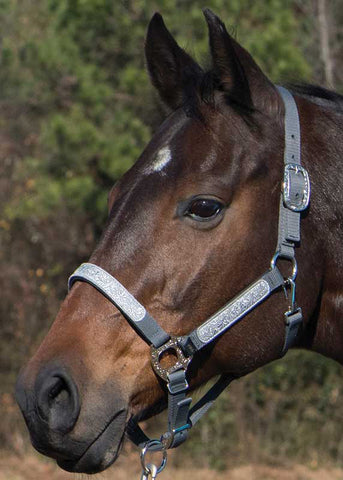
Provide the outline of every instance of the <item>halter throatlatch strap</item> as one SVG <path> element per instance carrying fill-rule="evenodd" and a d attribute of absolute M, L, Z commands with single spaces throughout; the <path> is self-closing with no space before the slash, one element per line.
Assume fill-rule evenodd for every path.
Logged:
<path fill-rule="evenodd" d="M 302 320 L 302 313 L 301 308 L 298 308 L 295 301 L 295 282 L 297 271 L 297 265 L 295 259 L 295 247 L 300 244 L 300 227 L 301 213 L 308 208 L 310 200 L 310 183 L 308 174 L 305 168 L 301 166 L 301 136 L 299 116 L 297 107 L 293 95 L 285 88 L 278 86 L 277 88 L 283 100 L 285 111 L 284 121 L 285 125 L 284 173 L 279 211 L 278 237 L 276 251 L 271 264 L 275 264 L 279 257 L 284 259 L 289 260 L 293 263 L 293 273 L 286 281 L 291 290 L 291 302 L 289 310 L 285 314 L 285 339 L 282 354 L 284 355 L 296 339 Z"/>
<path fill-rule="evenodd" d="M 188 365 L 194 354 L 211 343 L 241 320 L 251 311 L 281 287 L 290 290 L 290 308 L 285 314 L 285 339 L 282 353 L 284 354 L 295 341 L 302 318 L 301 309 L 297 307 L 295 299 L 295 283 L 297 272 L 297 265 L 295 259 L 295 248 L 300 243 L 300 214 L 309 206 L 310 186 L 308 174 L 300 163 L 300 127 L 297 107 L 292 95 L 282 87 L 277 87 L 285 105 L 285 134 L 284 175 L 280 203 L 277 247 L 269 270 L 242 291 L 222 308 L 188 335 L 178 338 L 170 336 L 153 318 L 131 293 L 116 279 L 102 268 L 90 263 L 82 264 L 69 278 L 69 289 L 77 281 L 83 281 L 92 285 L 110 301 L 114 304 L 135 330 L 151 347 L 151 358 L 154 371 L 167 383 L 168 401 L 168 429 L 159 440 L 150 440 L 133 419 L 128 423 L 127 432 L 131 440 L 142 448 L 143 458 L 147 450 L 155 451 L 163 450 L 164 455 L 160 470 L 164 467 L 166 459 L 165 453 L 168 448 L 174 448 L 186 440 L 189 429 L 204 415 L 220 394 L 235 378 L 231 375 L 223 375 L 194 407 L 190 409 L 191 399 L 186 396 L 189 388 L 186 376 Z M 286 279 L 282 276 L 276 264 L 279 257 L 292 262 L 292 274 Z M 164 368 L 159 361 L 166 351 L 173 351 L 176 359 L 174 365 Z"/>
<path fill-rule="evenodd" d="M 291 93 L 286 89 L 279 86 L 278 90 L 283 100 L 285 109 L 285 139 L 284 162 L 284 172 L 283 187 L 280 200 L 279 219 L 277 250 L 280 257 L 288 259 L 293 259 L 295 255 L 294 246 L 300 242 L 300 215 L 302 211 L 306 210 L 309 204 L 310 196 L 310 185 L 308 173 L 301 165 L 301 138 L 299 116 L 297 107 L 294 99 Z"/>

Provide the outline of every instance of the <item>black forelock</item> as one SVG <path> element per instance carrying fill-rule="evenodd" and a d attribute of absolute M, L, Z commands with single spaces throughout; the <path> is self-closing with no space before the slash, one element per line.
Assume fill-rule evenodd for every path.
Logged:
<path fill-rule="evenodd" d="M 191 69 L 184 70 L 183 81 L 183 102 L 182 106 L 187 116 L 204 121 L 203 115 L 201 109 L 201 104 L 204 103 L 215 109 L 216 107 L 215 92 L 223 92 L 223 98 L 225 103 L 231 107 L 245 119 L 252 114 L 254 110 L 249 106 L 245 105 L 242 101 L 242 99 L 237 97 L 232 94 L 224 92 L 220 79 L 217 74 L 213 69 L 200 73 Z"/>

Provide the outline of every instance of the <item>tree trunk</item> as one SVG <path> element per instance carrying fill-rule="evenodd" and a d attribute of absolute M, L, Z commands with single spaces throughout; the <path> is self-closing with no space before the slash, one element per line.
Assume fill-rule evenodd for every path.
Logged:
<path fill-rule="evenodd" d="M 325 81 L 328 86 L 334 88 L 333 62 L 331 54 L 330 43 L 330 39 L 329 34 L 330 28 L 327 11 L 327 4 L 326 0 L 317 0 L 318 12 L 319 33 L 320 39 L 320 50 L 323 63 L 324 67 Z"/>

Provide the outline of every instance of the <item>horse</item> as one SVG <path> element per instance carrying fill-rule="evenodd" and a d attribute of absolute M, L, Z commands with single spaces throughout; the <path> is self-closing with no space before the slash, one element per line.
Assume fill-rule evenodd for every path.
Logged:
<path fill-rule="evenodd" d="M 298 85 L 283 91 L 271 82 L 244 48 L 230 36 L 221 20 L 207 8 L 204 13 L 208 25 L 212 66 L 207 72 L 180 47 L 166 27 L 160 14 L 156 13 L 149 24 L 145 47 L 147 65 L 153 86 L 170 112 L 132 168 L 115 184 L 109 195 L 107 224 L 82 276 L 79 270 L 72 278 L 71 288 L 50 330 L 36 353 L 20 373 L 16 386 L 16 396 L 30 433 L 33 446 L 40 452 L 56 460 L 60 467 L 71 472 L 96 473 L 109 467 L 117 458 L 126 433 L 135 424 L 164 410 L 173 394 L 183 393 L 177 406 L 189 404 L 184 390 L 191 391 L 220 374 L 225 384 L 283 356 L 289 346 L 312 350 L 342 363 L 343 359 L 343 230 L 341 147 L 340 139 L 343 97 L 320 87 Z M 301 165 L 284 168 L 286 107 L 282 92 L 293 100 L 301 131 Z M 237 317 L 228 330 L 217 332 L 204 348 L 196 348 L 195 334 L 205 320 L 227 312 L 223 306 L 232 298 L 236 299 L 228 305 L 245 309 L 242 318 Z M 289 256 L 274 246 L 278 244 L 281 209 L 289 210 L 301 224 L 301 237 L 288 238 L 285 245 L 293 254 Z M 276 276 L 273 291 L 254 300 L 258 308 L 243 307 L 256 292 L 258 296 L 272 274 Z M 183 427 L 170 429 L 168 446 L 191 425 L 189 420 Z M 301 205 L 294 204 L 286 187 L 298 180 L 300 190 L 293 196 Z M 99 279 L 98 283 L 84 277 L 91 267 Z M 142 479 L 157 474 L 149 467 L 144 469 Z M 295 333 L 289 329 L 289 316 L 295 316 Z M 148 344 L 153 342 L 154 368 Z M 106 285 L 116 291 L 117 299 L 113 299 Z M 181 373 L 179 384 L 170 378 Z M 296 123 L 294 119 L 288 122 L 292 128 Z M 163 373 L 169 381 L 167 390 Z"/>

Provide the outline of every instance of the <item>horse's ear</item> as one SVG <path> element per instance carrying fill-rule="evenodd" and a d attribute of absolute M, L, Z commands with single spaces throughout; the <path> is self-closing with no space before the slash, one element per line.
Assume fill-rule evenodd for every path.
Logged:
<path fill-rule="evenodd" d="M 200 67 L 177 43 L 166 27 L 160 14 L 156 13 L 151 20 L 148 28 L 145 49 L 148 70 L 153 84 L 157 89 L 161 98 L 170 108 L 175 109 L 182 105 L 183 98 L 183 93 L 187 79 L 186 77 L 201 75 L 202 71 Z"/>
<path fill-rule="evenodd" d="M 271 102 L 277 101 L 278 96 L 273 85 L 264 74 L 248 52 L 235 41 L 228 33 L 223 22 L 209 9 L 205 9 L 204 14 L 208 25 L 211 51 L 213 62 L 213 67 L 220 84 L 220 88 L 225 92 L 229 99 L 249 109 L 254 109 L 265 111 L 268 106 L 270 110 Z"/>

